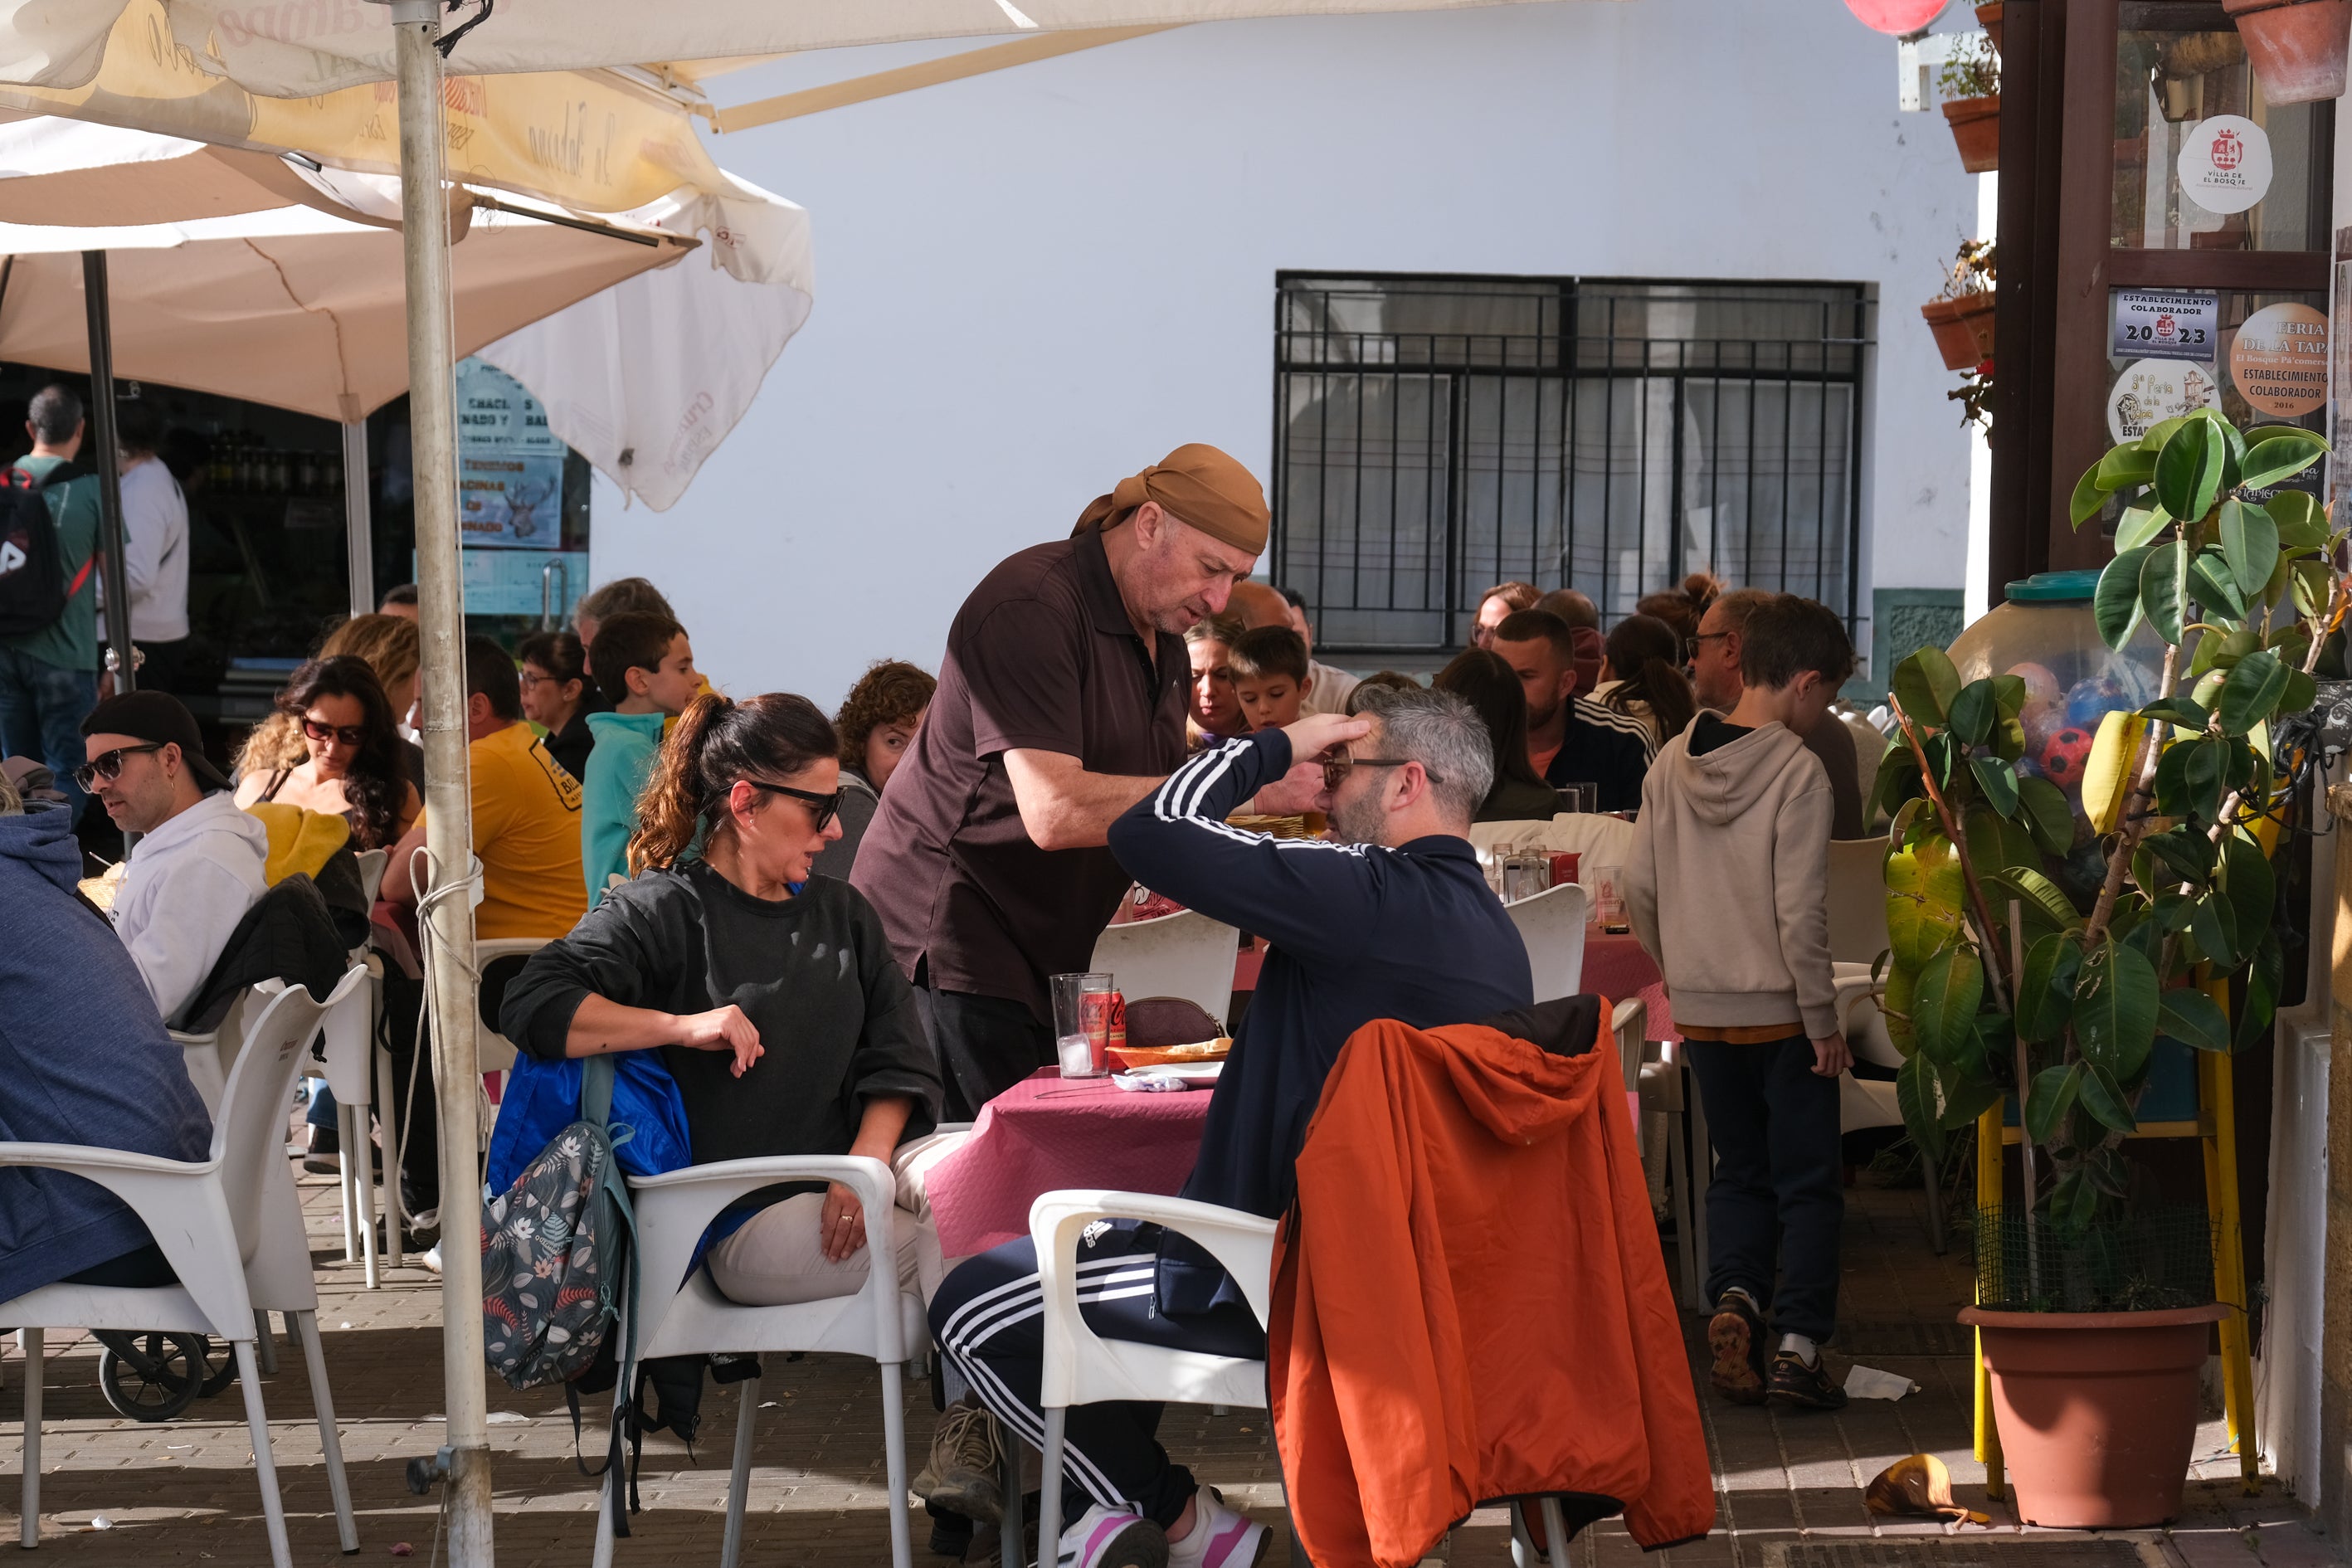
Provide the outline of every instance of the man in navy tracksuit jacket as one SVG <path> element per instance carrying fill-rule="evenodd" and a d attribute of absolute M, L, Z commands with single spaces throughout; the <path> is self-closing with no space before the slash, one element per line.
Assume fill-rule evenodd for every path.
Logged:
<path fill-rule="evenodd" d="M 1483 725 L 1458 698 L 1417 691 L 1380 693 L 1359 719 L 1328 714 L 1225 742 L 1197 755 L 1111 826 L 1109 845 L 1142 886 L 1270 941 L 1255 994 L 1211 1103 L 1199 1159 L 1182 1196 L 1267 1216 L 1280 1215 L 1293 1197 L 1293 1166 L 1330 1067 L 1348 1037 L 1369 1020 L 1391 1017 L 1423 1028 L 1477 1020 L 1532 1002 L 1529 963 L 1515 928 L 1486 881 L 1466 830 L 1491 782 L 1492 751 Z M 1062 1563 L 1069 1568 L 1111 1568 L 1165 1560 L 1179 1568 L 1245 1568 L 1264 1548 L 1265 1530 L 1216 1503 L 1155 1441 L 1159 1405 L 1127 1403 L 1074 1406 L 1068 1413 Z M 1080 1298 L 1087 1322 L 1101 1335 L 1253 1359 L 1266 1353 L 1264 1333 L 1239 1291 L 1208 1255 L 1155 1226 L 1105 1226 L 1079 1251 Z M 937 1340 L 992 1413 L 1033 1444 L 1040 1441 L 1038 1300 L 1034 1248 L 1024 1239 L 975 1258 L 950 1275 L 930 1308 Z M 1339 842 L 1281 840 L 1228 826 L 1223 818 L 1290 769 L 1295 747 L 1302 757 L 1330 756 L 1324 805 Z"/>

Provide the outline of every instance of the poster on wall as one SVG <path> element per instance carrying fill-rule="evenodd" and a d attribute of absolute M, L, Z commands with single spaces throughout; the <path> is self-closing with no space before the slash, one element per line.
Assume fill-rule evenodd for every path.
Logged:
<path fill-rule="evenodd" d="M 2214 362 L 2219 341 L 2220 303 L 2217 291 L 2162 291 L 2117 289 L 2111 290 L 2111 355 L 2120 359 L 2180 359 L 2210 364 Z"/>
<path fill-rule="evenodd" d="M 562 482 L 568 447 L 550 430 L 545 411 L 519 381 L 478 358 L 467 357 L 457 368 L 461 542 L 467 548 L 556 549 L 561 545 Z"/>
<path fill-rule="evenodd" d="M 2112 439 L 2118 444 L 2137 441 L 2158 422 L 2219 405 L 2218 387 L 2210 370 L 2198 364 L 2151 358 L 2138 361 L 2126 368 L 2112 387 L 2107 405 L 2107 421 Z"/>
<path fill-rule="evenodd" d="M 2247 404 L 2260 413 L 2289 419 L 2320 409 L 2326 400 L 2329 362 L 2327 318 L 2313 307 L 2298 303 L 2282 303 L 2256 311 L 2239 328 L 2229 353 L 2231 377 Z"/>

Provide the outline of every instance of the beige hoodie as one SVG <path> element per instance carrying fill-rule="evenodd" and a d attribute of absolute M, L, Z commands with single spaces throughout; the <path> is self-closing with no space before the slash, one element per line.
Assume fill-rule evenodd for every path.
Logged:
<path fill-rule="evenodd" d="M 1661 969 L 1675 1019 L 1720 1027 L 1790 1023 L 1816 1039 L 1839 1032 L 1826 916 L 1826 861 L 1833 816 L 1830 783 L 1820 762 L 1795 733 L 1776 721 L 1698 757 L 1687 750 L 1695 724 L 1661 749 L 1646 777 L 1624 890 L 1633 931 Z"/>

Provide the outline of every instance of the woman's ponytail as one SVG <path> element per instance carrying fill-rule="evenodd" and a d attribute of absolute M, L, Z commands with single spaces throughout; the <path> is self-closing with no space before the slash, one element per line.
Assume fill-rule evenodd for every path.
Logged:
<path fill-rule="evenodd" d="M 694 699 L 659 748 L 656 767 L 637 805 L 638 826 L 627 844 L 626 861 L 632 878 L 648 868 L 669 867 L 693 843 L 710 802 L 701 763 L 710 734 L 736 705 L 729 697 L 709 691 Z"/>

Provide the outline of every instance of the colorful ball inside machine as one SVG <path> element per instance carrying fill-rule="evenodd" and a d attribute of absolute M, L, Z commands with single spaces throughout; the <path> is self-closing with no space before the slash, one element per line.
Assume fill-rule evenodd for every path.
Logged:
<path fill-rule="evenodd" d="M 2043 776 L 2064 791 L 2072 801 L 2078 799 L 2095 736 L 2091 730 L 2070 726 L 2054 733 L 2042 751 L 2039 760 Z"/>

